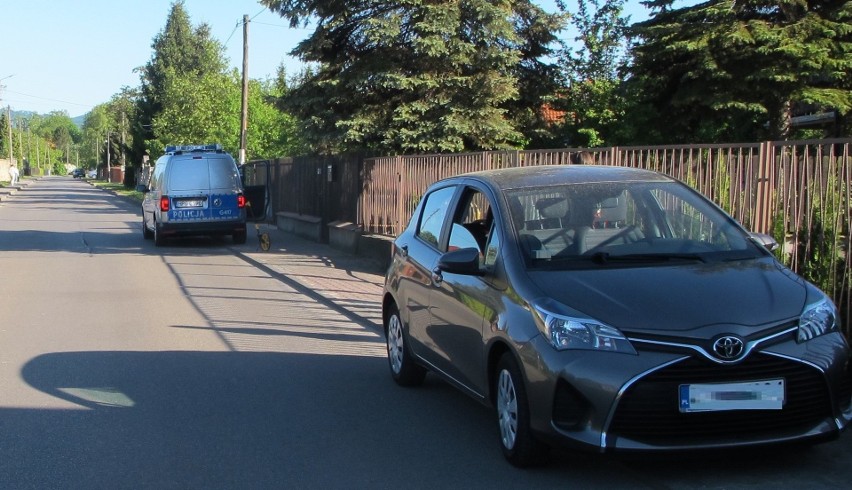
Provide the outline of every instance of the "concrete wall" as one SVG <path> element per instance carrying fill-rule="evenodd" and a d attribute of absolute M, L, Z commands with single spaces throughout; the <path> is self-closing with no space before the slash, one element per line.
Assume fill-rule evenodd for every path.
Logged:
<path fill-rule="evenodd" d="M 9 172 L 10 165 L 10 161 L 7 159 L 0 159 L 0 181 L 9 182 L 11 179 Z M 21 177 L 23 173 L 22 170 L 19 165 L 19 170 Z M 17 158 L 11 161 L 17 165 Z"/>

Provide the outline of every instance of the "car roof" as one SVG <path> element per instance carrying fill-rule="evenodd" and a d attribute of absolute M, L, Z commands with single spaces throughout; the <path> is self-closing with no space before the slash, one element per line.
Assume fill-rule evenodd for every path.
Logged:
<path fill-rule="evenodd" d="M 459 175 L 453 178 L 474 178 L 484 181 L 501 190 L 518 189 L 532 187 L 541 187 L 554 185 L 613 182 L 656 182 L 675 181 L 675 179 L 657 172 L 641 169 L 626 167 L 595 165 L 554 165 L 552 166 L 537 166 L 519 167 L 475 172 Z"/>

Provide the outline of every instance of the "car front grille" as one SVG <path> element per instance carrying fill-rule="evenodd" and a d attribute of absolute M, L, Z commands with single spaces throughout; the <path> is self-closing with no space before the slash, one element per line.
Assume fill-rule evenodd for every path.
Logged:
<path fill-rule="evenodd" d="M 837 402 L 838 408 L 841 410 L 845 410 L 849 408 L 852 403 L 852 360 L 847 360 L 845 375 L 844 376 L 838 391 Z"/>
<path fill-rule="evenodd" d="M 691 358 L 652 373 L 631 386 L 623 395 L 609 429 L 610 441 L 624 437 L 647 444 L 673 446 L 770 439 L 774 436 L 810 428 L 832 415 L 830 397 L 824 376 L 817 369 L 801 363 L 769 355 L 754 353 L 742 363 L 728 366 L 716 364 L 699 358 Z M 683 384 L 753 381 L 780 378 L 785 378 L 786 400 L 782 410 L 745 410 L 681 413 L 679 409 L 678 387 Z"/>

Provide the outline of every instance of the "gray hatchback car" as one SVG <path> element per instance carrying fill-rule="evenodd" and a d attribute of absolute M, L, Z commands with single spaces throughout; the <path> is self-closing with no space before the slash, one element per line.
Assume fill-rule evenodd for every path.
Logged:
<path fill-rule="evenodd" d="M 384 290 L 383 313 L 390 372 L 395 382 L 407 386 L 422 384 L 427 371 L 436 373 L 469 395 L 495 407 L 502 449 L 509 462 L 521 466 L 539 463 L 551 444 L 601 451 L 706 449 L 797 441 L 817 442 L 837 437 L 852 418 L 852 374 L 848 342 L 839 329 L 838 311 L 827 295 L 782 265 L 768 249 L 778 246 L 771 237 L 749 233 L 732 218 L 687 185 L 659 173 L 618 167 L 552 166 L 507 169 L 461 175 L 435 183 L 424 194 L 408 226 L 395 241 Z"/>

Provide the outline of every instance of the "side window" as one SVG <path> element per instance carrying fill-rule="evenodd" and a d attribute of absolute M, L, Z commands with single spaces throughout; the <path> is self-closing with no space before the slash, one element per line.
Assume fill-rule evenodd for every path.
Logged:
<path fill-rule="evenodd" d="M 449 210 L 449 206 L 456 189 L 455 187 L 446 187 L 437 190 L 424 197 L 425 201 L 423 207 L 416 236 L 438 248 L 443 223 Z"/>
<path fill-rule="evenodd" d="M 477 248 L 480 252 L 484 253 L 493 221 L 490 203 L 484 194 L 472 188 L 465 189 L 454 218 L 449 241 L 449 250 L 461 248 Z"/>
<path fill-rule="evenodd" d="M 220 156 L 212 157 L 212 155 L 209 159 L 210 187 L 214 189 L 224 189 L 235 188 L 239 186 L 240 177 L 236 164 L 229 158 L 225 156 Z"/>
<path fill-rule="evenodd" d="M 165 158 L 162 158 L 157 161 L 155 166 L 153 172 L 149 186 L 149 188 L 159 190 L 161 185 L 164 172 L 166 166 L 166 162 Z"/>

